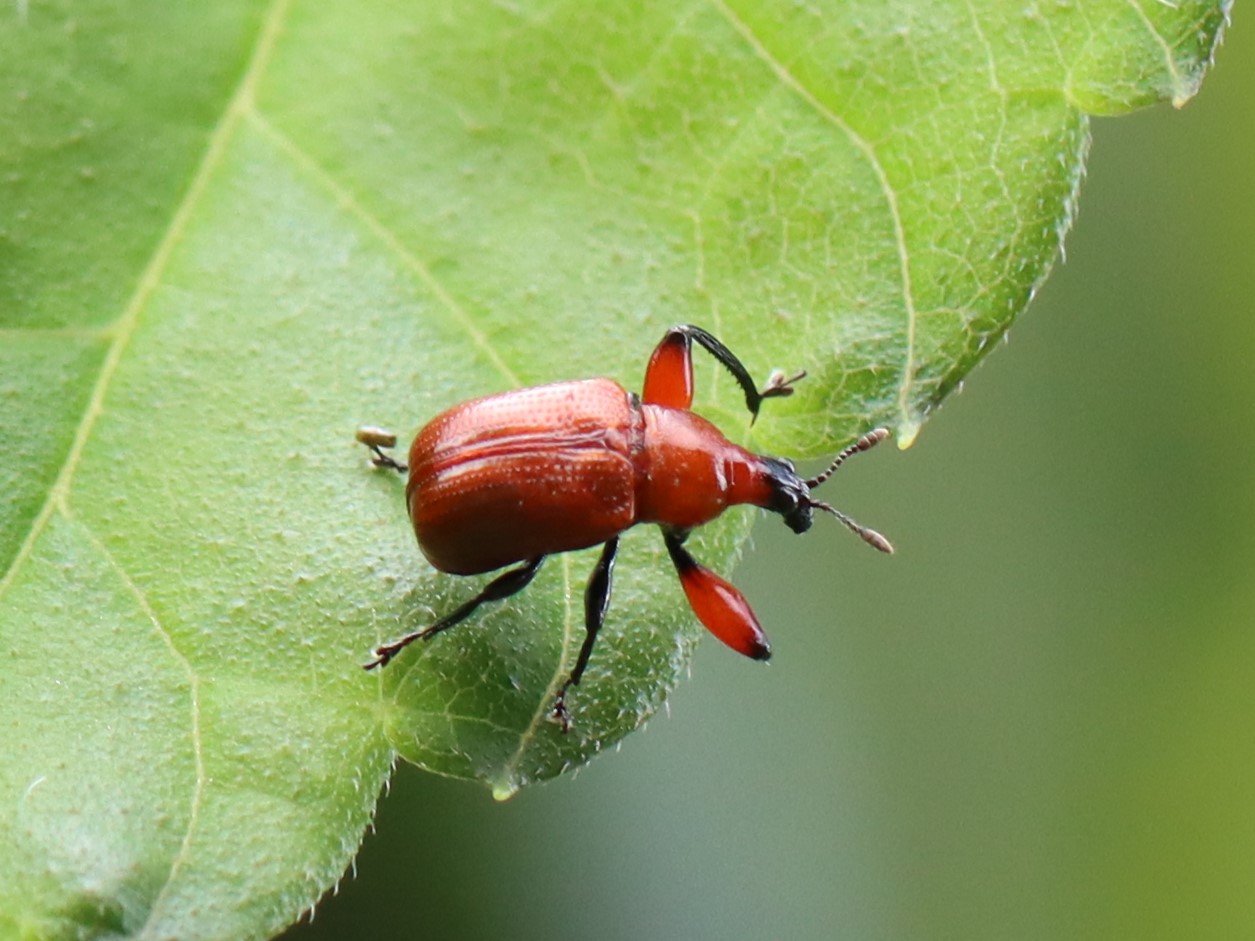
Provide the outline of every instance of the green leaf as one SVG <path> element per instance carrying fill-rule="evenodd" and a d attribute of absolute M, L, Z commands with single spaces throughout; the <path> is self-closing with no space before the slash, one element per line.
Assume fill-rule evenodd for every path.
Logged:
<path fill-rule="evenodd" d="M 1073 212 L 1091 114 L 1193 95 L 1225 21 L 1223 1 L 919 2 L 628 4 L 142 3 L 63 2 L 12 5 L 0 25 L 0 752 L 0 934 L 25 937 L 261 937 L 282 926 L 337 879 L 357 845 L 397 754 L 439 773 L 483 779 L 499 797 L 585 761 L 647 720 L 676 682 L 699 635 L 654 531 L 626 538 L 610 618 L 584 682 L 570 697 L 576 728 L 565 737 L 544 718 L 582 640 L 582 588 L 596 554 L 555 556 L 529 590 L 372 675 L 358 669 L 376 643 L 427 623 L 481 583 L 433 574 L 413 546 L 398 478 L 371 470 L 351 435 L 364 422 L 411 432 L 442 408 L 476 394 L 581 375 L 607 375 L 638 389 L 647 355 L 668 324 L 695 321 L 716 332 L 762 378 L 772 366 L 809 371 L 795 398 L 770 402 L 751 435 L 735 385 L 714 363 L 698 363 L 700 409 L 755 447 L 798 457 L 827 454 L 878 422 L 909 443 L 929 413 L 1001 336 L 1046 274 Z M 730 565 L 753 517 L 738 512 L 694 537 L 695 552 L 717 569 Z"/>

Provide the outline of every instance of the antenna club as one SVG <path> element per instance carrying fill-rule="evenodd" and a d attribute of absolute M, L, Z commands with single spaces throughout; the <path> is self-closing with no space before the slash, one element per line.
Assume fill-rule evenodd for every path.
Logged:
<path fill-rule="evenodd" d="M 874 429 L 863 436 L 856 444 L 859 450 L 866 450 L 873 446 L 886 440 L 890 435 L 889 430 L 882 426 Z"/>
<path fill-rule="evenodd" d="M 892 544 L 882 535 L 874 530 L 864 528 L 863 532 L 860 534 L 865 541 L 874 548 L 885 554 L 890 555 L 894 554 L 895 550 Z"/>
<path fill-rule="evenodd" d="M 809 503 L 810 506 L 827 512 L 833 516 L 847 528 L 872 547 L 886 554 L 894 554 L 894 549 L 891 543 L 881 534 L 860 524 L 846 514 L 826 503 L 812 499 Z"/>

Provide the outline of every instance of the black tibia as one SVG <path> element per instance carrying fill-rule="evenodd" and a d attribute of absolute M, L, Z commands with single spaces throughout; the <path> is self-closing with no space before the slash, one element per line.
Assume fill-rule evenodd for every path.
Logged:
<path fill-rule="evenodd" d="M 564 732 L 569 730 L 570 722 L 565 703 L 566 694 L 571 686 L 578 685 L 587 666 L 598 634 L 604 622 L 611 595 L 613 571 L 619 539 L 615 537 L 606 543 L 591 576 L 585 592 L 585 620 L 586 634 L 574 667 L 558 693 L 551 715 L 554 720 L 560 724 Z"/>
<path fill-rule="evenodd" d="M 782 374 L 773 374 L 764 388 L 760 391 L 742 362 L 722 342 L 702 328 L 692 325 L 679 325 L 672 328 L 664 342 L 677 335 L 684 338 L 684 342 L 695 341 L 727 368 L 744 392 L 748 410 L 756 418 L 764 398 L 792 395 L 792 385 L 806 375 L 804 371 L 786 379 Z"/>

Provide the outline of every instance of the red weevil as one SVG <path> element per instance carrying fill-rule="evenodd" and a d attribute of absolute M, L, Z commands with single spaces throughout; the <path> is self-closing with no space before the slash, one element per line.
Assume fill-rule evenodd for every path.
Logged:
<path fill-rule="evenodd" d="M 810 529 L 814 508 L 828 512 L 877 550 L 893 553 L 887 539 L 811 495 L 850 457 L 888 438 L 882 427 L 865 434 L 838 455 L 822 474 L 803 480 L 790 461 L 755 454 L 729 441 L 714 425 L 690 410 L 693 396 L 691 349 L 694 341 L 711 353 L 737 379 L 754 419 L 764 399 L 789 395 L 804 372 L 787 379 L 776 373 L 760 392 L 741 361 L 711 334 L 693 325 L 671 327 L 651 356 L 641 397 L 606 378 L 571 381 L 505 392 L 459 404 L 437 416 L 418 433 L 410 449 L 408 468 L 380 450 L 395 445 L 395 436 L 367 427 L 356 436 L 374 452 L 373 464 L 408 473 L 407 505 L 421 551 L 436 570 L 457 575 L 476 575 L 521 562 L 488 583 L 477 595 L 425 628 L 378 647 L 366 669 L 385 666 L 411 642 L 428 639 L 466 619 L 480 604 L 509 597 L 529 585 L 547 555 L 604 545 L 585 592 L 586 634 L 576 663 L 557 694 L 551 715 L 566 731 L 569 727 L 566 693 L 581 680 L 607 612 L 619 535 L 638 523 L 658 523 L 690 605 L 702 624 L 733 650 L 759 661 L 770 658 L 769 642 L 748 602 L 734 586 L 696 561 L 683 545 L 691 530 L 718 517 L 728 506 L 748 504 L 778 513 L 795 533 Z"/>

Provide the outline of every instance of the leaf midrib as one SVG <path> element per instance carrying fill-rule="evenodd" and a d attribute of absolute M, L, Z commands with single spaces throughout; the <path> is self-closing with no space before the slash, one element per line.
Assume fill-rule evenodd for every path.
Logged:
<path fill-rule="evenodd" d="M 388 251 L 430 291 L 511 387 L 523 383 L 475 324 L 472 316 L 434 275 L 428 266 L 304 149 L 272 123 L 258 108 L 256 94 L 288 18 L 294 0 L 274 0 L 261 22 L 254 48 L 240 79 L 208 137 L 204 153 L 122 312 L 107 329 L 93 333 L 110 339 L 109 347 L 69 448 L 44 501 L 0 582 L 1 600 L 25 566 L 55 513 L 72 520 L 70 505 L 74 479 L 123 360 L 143 314 L 192 223 L 193 217 L 243 122 L 264 136 L 371 232 Z M 189 678 L 196 781 L 188 824 L 167 876 L 150 905 L 148 921 L 138 934 L 148 931 L 188 855 L 206 780 L 202 753 L 198 695 L 199 677 L 155 614 L 144 593 L 96 534 L 87 529 L 88 538 L 145 613 Z M 566 623 L 561 653 L 548 689 L 551 694 L 563 680 L 574 640 L 570 566 L 564 566 Z M 530 743 L 545 720 L 548 697 L 543 697 L 530 721 L 519 733 L 519 746 L 502 772 L 511 781 Z"/>
<path fill-rule="evenodd" d="M 28 558 L 52 515 L 58 509 L 70 519 L 68 499 L 73 478 L 100 415 L 113 378 L 139 322 L 140 314 L 161 281 L 161 277 L 189 225 L 194 211 L 222 160 L 241 116 L 251 105 L 254 90 L 268 60 L 291 0 L 275 0 L 264 21 L 256 46 L 238 86 L 209 137 L 204 156 L 141 276 L 123 312 L 105 333 L 113 338 L 70 448 L 45 501 L 0 583 L 0 601 Z"/>

